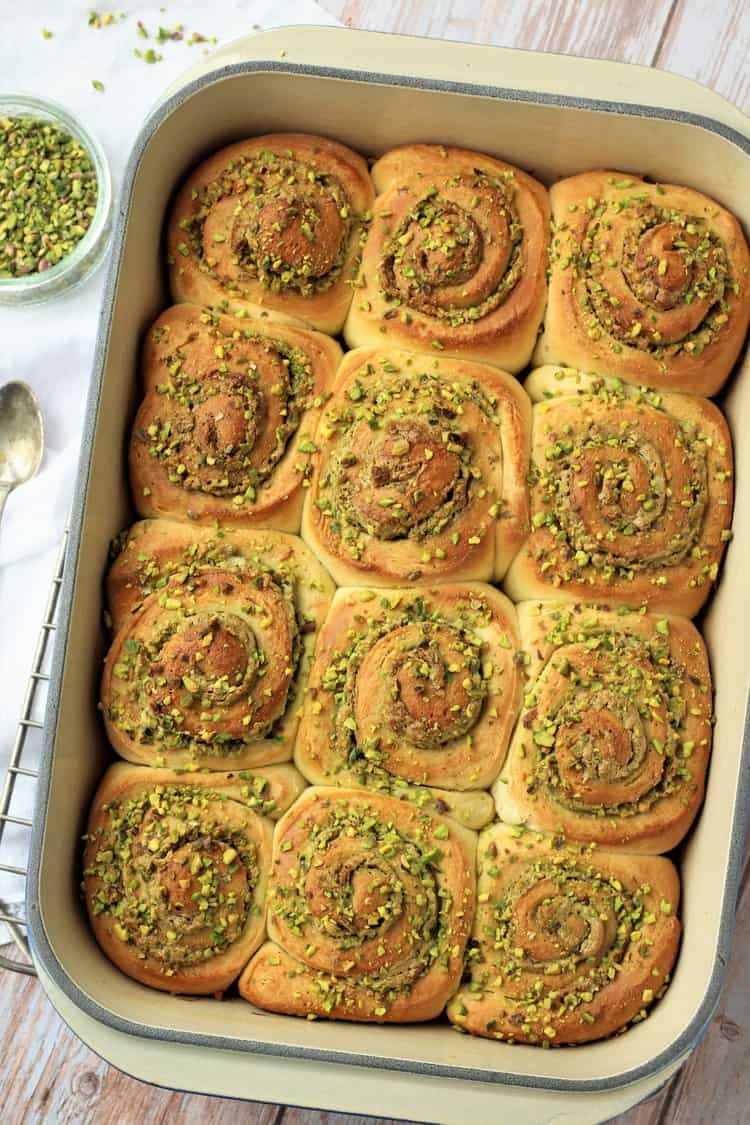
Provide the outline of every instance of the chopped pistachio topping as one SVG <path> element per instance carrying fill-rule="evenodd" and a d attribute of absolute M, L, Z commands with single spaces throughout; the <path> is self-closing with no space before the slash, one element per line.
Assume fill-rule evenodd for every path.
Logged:
<path fill-rule="evenodd" d="M 422 813 L 415 827 L 410 813 L 408 826 L 382 814 L 364 795 L 359 801 L 323 800 L 295 824 L 287 841 L 292 844 L 274 875 L 269 901 L 280 943 L 298 959 L 312 982 L 321 1014 L 354 1007 L 364 991 L 375 1016 L 383 1018 L 394 1001 L 408 995 L 417 982 L 436 967 L 443 975 L 463 952 L 463 902 L 453 897 L 443 871 L 443 852 L 446 823 Z"/>
<path fill-rule="evenodd" d="M 628 631 L 627 624 L 615 631 L 595 614 L 584 620 L 565 609 L 547 610 L 549 656 L 527 692 L 520 725 L 530 732 L 535 758 L 529 765 L 526 789 L 531 801 L 541 799 L 595 819 L 638 817 L 669 796 L 692 794 L 695 784 L 691 772 L 685 769 L 685 725 L 700 682 L 694 674 L 691 681 L 683 665 L 670 651 L 669 634 L 656 621 L 651 637 Z"/>
<path fill-rule="evenodd" d="M 600 867 L 595 854 L 567 847 L 561 837 L 546 844 L 529 843 L 529 855 L 509 853 L 501 865 L 494 862 L 498 850 L 493 842 L 488 866 L 480 865 L 480 897 L 473 939 L 467 952 L 466 967 L 470 979 L 451 1006 L 450 1015 L 464 1025 L 474 1013 L 474 1005 L 481 1005 L 484 1032 L 493 1038 L 542 1044 L 556 1039 L 565 1043 L 581 1023 L 594 1027 L 607 1009 L 609 986 L 632 973 L 638 981 L 652 969 L 653 986 L 638 992 L 632 1000 L 634 1007 L 624 1019 L 645 1018 L 645 1008 L 662 995 L 668 978 L 655 982 L 652 948 L 656 930 L 664 925 L 653 912 L 654 895 L 651 886 L 615 877 L 605 864 Z"/>
<path fill-rule="evenodd" d="M 0 279 L 16 277 L 46 271 L 71 253 L 86 234 L 96 211 L 98 184 L 91 156 L 81 143 L 63 128 L 53 122 L 29 117 L 0 117 Z"/>
<path fill-rule="evenodd" d="M 147 446 L 149 455 L 162 466 L 169 481 L 183 489 L 232 500 L 238 508 L 252 507 L 284 456 L 296 434 L 305 411 L 313 405 L 314 373 L 309 355 L 301 348 L 245 328 L 239 335 L 222 329 L 217 314 L 204 314 L 207 322 L 197 326 L 188 341 L 158 355 L 163 378 L 133 438 Z M 315 447 L 308 437 L 299 443 L 301 452 L 313 452 Z"/>
<path fill-rule="evenodd" d="M 110 802 L 103 828 L 88 842 L 86 876 L 89 907 L 93 915 L 112 919 L 114 932 L 119 940 L 133 947 L 140 959 L 150 959 L 167 976 L 221 954 L 240 938 L 253 909 L 259 873 L 255 846 L 244 828 L 231 826 L 237 822 L 230 812 L 234 802 L 224 795 L 204 787 L 185 785 L 155 785 L 129 798 Z"/>
<path fill-rule="evenodd" d="M 229 294 L 242 295 L 246 282 L 254 282 L 273 292 L 294 291 L 306 297 L 329 289 L 341 278 L 354 233 L 359 229 L 359 218 L 354 214 L 346 190 L 333 173 L 286 152 L 266 151 L 233 157 L 215 177 L 197 192 L 191 216 L 183 221 L 187 254 L 192 255 L 204 273 L 219 280 Z M 206 237 L 206 226 L 212 227 L 215 209 L 234 197 L 237 203 L 221 230 L 227 238 L 221 253 Z"/>
<path fill-rule="evenodd" d="M 369 363 L 349 391 L 349 403 L 329 410 L 323 421 L 331 441 L 324 455 L 314 502 L 326 521 L 326 534 L 340 541 L 342 550 L 356 559 L 366 552 L 368 538 L 384 541 L 412 540 L 424 546 L 423 562 L 449 557 L 451 526 L 472 506 L 476 512 L 475 529 L 484 531 L 483 515 L 489 523 L 494 492 L 486 463 L 487 450 L 475 448 L 482 434 L 491 442 L 501 423 L 494 400 L 476 383 L 451 382 L 421 368 L 404 374 L 386 360 L 382 373 Z M 468 412 L 478 416 L 474 428 L 463 422 Z M 442 551 L 440 556 L 433 552 L 432 543 Z"/>
<path fill-rule="evenodd" d="M 632 348 L 647 353 L 662 363 L 681 353 L 700 355 L 724 330 L 732 311 L 731 300 L 738 284 L 732 276 L 727 246 L 709 218 L 688 214 L 673 207 L 653 204 L 646 192 L 631 191 L 624 195 L 618 184 L 600 199 L 589 198 L 577 228 L 564 223 L 556 230 L 551 247 L 551 263 L 564 270 L 571 265 L 582 282 L 576 289 L 590 339 L 605 340 L 615 355 Z"/>
<path fill-rule="evenodd" d="M 432 605 L 427 597 L 418 594 L 393 603 L 386 596 L 365 616 L 359 617 L 346 634 L 344 643 L 329 655 L 316 702 L 318 715 L 324 698 L 328 725 L 331 775 L 354 780 L 378 790 L 420 799 L 425 756 L 432 761 L 441 750 L 450 758 L 461 743 L 470 749 L 471 732 L 485 715 L 493 667 L 481 658 L 495 627 L 492 610 L 481 594 L 467 594 L 450 614 Z"/>
<path fill-rule="evenodd" d="M 298 575 L 293 565 L 236 555 L 218 539 L 186 552 L 168 563 L 145 556 L 140 562 L 139 579 L 145 599 L 142 611 L 133 615 L 114 643 L 111 688 L 106 704 L 108 720 L 137 744 L 159 751 L 168 760 L 171 753 L 186 754 L 198 760 L 211 755 L 232 756 L 259 739 L 275 739 L 287 712 L 301 656 L 303 622 L 298 619 L 295 590 Z"/>
<path fill-rule="evenodd" d="M 386 238 L 379 270 L 381 288 L 387 300 L 454 327 L 478 321 L 502 305 L 522 277 L 524 268 L 523 229 L 515 206 L 515 188 L 512 171 L 497 176 L 475 170 L 451 176 L 445 185 L 425 184 L 423 193 L 405 217 Z M 495 283 L 487 286 L 485 266 L 488 256 L 505 264 Z M 434 339 L 431 346 L 440 351 L 444 347 L 439 339 Z M 476 301 L 470 299 L 475 284 L 479 291 Z M 496 225 L 502 230 L 501 236 L 496 233 Z M 493 216 L 493 226 L 488 220 L 487 215 Z"/>
<path fill-rule="evenodd" d="M 567 397 L 536 407 L 546 444 L 537 446 L 531 468 L 533 505 L 531 549 L 541 573 L 556 585 L 568 584 L 620 583 L 641 575 L 652 576 L 658 585 L 671 569 L 704 557 L 703 528 L 709 501 L 709 447 L 698 423 L 673 417 L 655 392 L 631 393 L 605 383 L 576 398 L 575 415 Z"/>

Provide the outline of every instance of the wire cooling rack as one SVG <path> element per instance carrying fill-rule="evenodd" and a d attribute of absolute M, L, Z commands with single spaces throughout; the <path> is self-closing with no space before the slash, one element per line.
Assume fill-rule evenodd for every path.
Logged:
<path fill-rule="evenodd" d="M 47 698 L 52 648 L 50 640 L 56 628 L 56 615 L 64 567 L 68 535 L 66 530 L 63 538 L 38 639 L 31 672 L 28 681 L 21 715 L 0 795 L 0 871 L 8 880 L 17 879 L 20 893 L 25 891 L 27 865 L 19 866 L 6 861 L 10 851 L 7 838 L 11 825 L 22 835 L 21 850 L 28 853 L 32 820 L 25 814 L 31 806 L 38 776 L 38 764 L 42 738 L 44 710 Z M 4 924 L 21 957 L 12 959 L 0 955 L 0 968 L 28 975 L 36 975 L 29 951 L 24 913 L 15 914 L 11 907 L 0 901 L 0 922 Z M 18 849 L 14 843 L 14 855 Z"/>

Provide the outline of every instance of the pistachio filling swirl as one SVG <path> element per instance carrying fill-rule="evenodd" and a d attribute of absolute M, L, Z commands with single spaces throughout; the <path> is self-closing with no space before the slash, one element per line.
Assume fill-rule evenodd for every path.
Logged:
<path fill-rule="evenodd" d="M 617 979 L 634 943 L 647 947 L 649 931 L 655 920 L 646 903 L 649 886 L 627 886 L 589 862 L 561 855 L 555 859 L 543 857 L 525 865 L 515 880 L 481 908 L 486 935 L 469 951 L 474 999 L 488 989 L 505 1009 L 501 1019 L 489 1019 L 482 1031 L 494 1037 L 539 1042 L 556 1038 L 555 1023 L 571 1017 L 585 1024 L 595 1022 L 590 1008 L 599 993 Z M 467 1009 L 462 1005 L 451 1015 L 459 1024 Z M 651 999 L 665 980 L 656 977 Z M 489 873 L 493 873 L 492 855 L 488 853 Z"/>
<path fill-rule="evenodd" d="M 384 245 L 379 270 L 380 283 L 386 299 L 404 310 L 405 317 L 411 309 L 454 326 L 478 321 L 501 305 L 516 286 L 524 271 L 523 231 L 514 201 L 514 174 L 511 169 L 495 175 L 476 169 L 461 172 L 428 187 L 408 213 L 394 228 Z"/>
<path fill-rule="evenodd" d="M 330 736 L 335 761 L 351 768 L 367 783 L 386 785 L 395 777 L 418 783 L 428 777 L 434 785 L 440 781 L 438 760 L 433 769 L 425 768 L 425 756 L 438 756 L 453 743 L 469 734 L 481 717 L 486 703 L 489 668 L 483 664 L 482 639 L 472 626 L 470 613 L 449 618 L 418 597 L 409 604 L 374 619 L 335 654 L 322 677 L 321 688 L 335 704 Z M 492 615 L 485 611 L 485 624 Z"/>
<path fill-rule="evenodd" d="M 570 863 L 559 867 L 547 861 L 540 860 L 530 866 L 523 875 L 494 905 L 495 945 L 505 961 L 504 990 L 516 999 L 533 1006 L 539 1003 L 538 988 L 528 988 L 528 976 L 538 977 L 540 970 L 552 968 L 559 1002 L 565 1003 L 564 997 L 579 988 L 592 991 L 609 978 L 609 968 L 620 963 L 633 931 L 642 915 L 642 894 L 637 890 L 626 893 L 598 874 L 595 869 Z"/>
<path fill-rule="evenodd" d="M 668 795 L 692 788 L 693 780 L 685 759 L 693 747 L 682 741 L 687 708 L 684 690 L 685 670 L 670 652 L 668 621 L 657 622 L 657 632 L 648 639 L 588 623 L 584 637 L 577 628 L 568 629 L 570 615 L 562 610 L 548 640 L 557 646 L 545 667 L 528 688 L 521 722 L 533 739 L 535 760 L 529 771 L 525 789 L 530 795 L 540 791 L 557 806 L 596 817 L 630 817 L 646 812 Z"/>
<path fill-rule="evenodd" d="M 250 744 L 274 737 L 275 724 L 283 720 L 301 651 L 300 635 L 291 586 L 278 574 L 261 567 L 245 572 L 208 566 L 189 577 L 183 572 L 174 574 L 167 584 L 146 597 L 139 613 L 126 620 L 115 637 L 106 662 L 103 689 L 105 717 L 118 746 L 123 738 L 137 755 L 143 750 L 167 761 L 176 753 L 196 762 L 241 753 Z"/>
<path fill-rule="evenodd" d="M 442 863 L 452 854 L 448 826 L 439 819 L 416 813 L 401 802 L 389 802 L 383 807 L 363 793 L 358 799 L 317 801 L 315 811 L 287 831 L 282 820 L 276 845 L 281 857 L 274 874 L 269 901 L 269 935 L 297 962 L 310 983 L 323 1015 L 352 1001 L 353 991 L 365 993 L 376 1017 L 384 1016 L 392 1004 L 407 997 L 416 984 L 434 969 L 445 978 L 457 954 L 461 925 L 456 912 L 461 909 L 442 873 Z"/>
<path fill-rule="evenodd" d="M 657 394 L 648 394 L 641 402 L 615 393 L 601 393 L 569 406 L 567 400 L 542 408 L 540 415 L 547 441 L 532 465 L 535 505 L 532 524 L 550 546 L 539 555 L 543 573 L 554 566 L 556 582 L 576 581 L 593 572 L 603 581 L 653 574 L 702 556 L 701 537 L 708 501 L 708 471 L 706 436 L 696 422 L 671 416 Z M 665 584 L 667 579 L 656 576 L 657 583 Z"/>
<path fill-rule="evenodd" d="M 383 375 L 368 363 L 365 378 L 355 380 L 340 408 L 329 410 L 326 420 L 337 439 L 321 472 L 315 503 L 326 519 L 330 533 L 344 542 L 350 556 L 358 560 L 366 549 L 368 538 L 383 542 L 412 541 L 426 546 L 428 560 L 430 539 L 450 532 L 456 545 L 461 539 L 461 532 L 451 532 L 470 507 L 488 496 L 486 475 L 479 466 L 473 433 L 461 418 L 469 406 L 493 428 L 500 426 L 491 397 L 475 382 L 449 383 L 430 373 L 415 372 L 410 379 L 389 374 L 385 363 Z M 497 505 L 481 504 L 491 517 L 497 516 Z"/>
<path fill-rule="evenodd" d="M 542 834 L 498 823 L 485 830 L 480 838 L 477 908 L 467 955 L 464 983 L 447 1006 L 448 1019 L 462 1030 L 492 1039 L 546 1046 L 581 1043 L 606 1037 L 646 1018 L 650 1005 L 664 993 L 677 954 L 681 928 L 677 916 L 680 889 L 677 871 L 664 857 L 614 853 L 568 843 L 561 832 Z"/>
<path fill-rule="evenodd" d="M 615 197 L 586 200 L 586 220 L 579 245 L 571 249 L 564 240 L 553 241 L 553 261 L 563 269 L 572 268 L 583 282 L 579 289 L 584 324 L 592 341 L 607 338 L 614 353 L 630 346 L 662 360 L 683 352 L 698 356 L 722 331 L 730 316 L 729 294 L 737 291 L 726 247 L 706 218 L 654 203 L 645 193 L 619 191 Z"/>
<path fill-rule="evenodd" d="M 241 937 L 251 912 L 259 873 L 256 846 L 236 820 L 221 815 L 228 799 L 210 790 L 184 785 L 154 785 L 123 799 L 113 799 L 106 807 L 106 822 L 93 840 L 90 836 L 84 873 L 92 888 L 89 907 L 94 917 L 103 915 L 113 920 L 114 935 L 142 960 L 157 962 L 160 972 L 169 977 L 187 967 L 199 965 L 223 953 Z"/>
<path fill-rule="evenodd" d="M 194 332 L 163 359 L 163 378 L 154 397 L 143 405 L 136 422 L 134 440 L 146 444 L 149 455 L 163 466 L 170 482 L 188 491 L 231 500 L 237 508 L 255 503 L 260 488 L 272 477 L 313 400 L 313 366 L 303 349 L 263 336 L 247 328 L 230 335 L 214 330 Z"/>
<path fill-rule="evenodd" d="M 341 278 L 355 219 L 346 190 L 334 174 L 314 166 L 287 150 L 280 152 L 265 151 L 234 154 L 209 182 L 195 193 L 193 213 L 179 222 L 184 239 L 177 244 L 178 254 L 196 257 L 201 271 L 218 280 L 229 294 L 241 295 L 245 283 L 252 281 L 275 293 L 293 291 L 305 297 L 329 289 Z"/>

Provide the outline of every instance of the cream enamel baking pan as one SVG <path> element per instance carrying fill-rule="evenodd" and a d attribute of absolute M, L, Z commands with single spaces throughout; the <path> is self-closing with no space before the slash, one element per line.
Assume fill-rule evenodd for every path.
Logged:
<path fill-rule="evenodd" d="M 137 363 L 140 342 L 148 324 L 167 303 L 161 233 L 170 198 L 186 171 L 212 150 L 247 135 L 289 129 L 327 134 L 370 155 L 411 140 L 454 143 L 504 156 L 546 180 L 603 165 L 690 185 L 718 198 L 750 229 L 750 122 L 716 95 L 684 80 L 623 65 L 330 29 L 297 28 L 268 33 L 232 45 L 164 99 L 145 123 L 128 164 L 104 299 L 76 495 L 51 688 L 28 889 L 28 914 L 35 961 L 66 1017 L 97 1048 L 97 1026 L 107 1058 L 122 1044 L 123 1065 L 152 1080 L 220 1093 L 248 1096 L 449 1122 L 493 1104 L 501 1094 L 533 1094 L 539 1120 L 599 1121 L 655 1089 L 697 1043 L 718 1002 L 730 941 L 748 807 L 750 747 L 746 724 L 748 605 L 744 567 L 750 551 L 750 446 L 740 422 L 750 416 L 750 372 L 738 372 L 723 403 L 735 436 L 737 469 L 735 534 L 718 589 L 702 621 L 717 684 L 715 743 L 704 810 L 682 852 L 684 939 L 672 986 L 648 1019 L 622 1037 L 576 1049 L 543 1050 L 473 1039 L 439 1024 L 378 1028 L 323 1021 L 311 1022 L 259 1012 L 243 1001 L 188 1000 L 151 991 L 123 976 L 99 953 L 79 902 L 80 840 L 91 795 L 110 755 L 96 709 L 102 638 L 102 579 L 111 538 L 132 520 L 123 452 L 138 398 Z M 412 1090 L 406 1103 L 375 1095 L 374 1075 L 383 1091 Z M 164 1060 L 164 1078 L 154 1076 L 154 1060 Z"/>

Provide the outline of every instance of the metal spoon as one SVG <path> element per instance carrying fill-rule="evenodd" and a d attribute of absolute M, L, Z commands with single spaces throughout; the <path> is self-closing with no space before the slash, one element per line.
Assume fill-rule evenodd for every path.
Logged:
<path fill-rule="evenodd" d="M 14 488 L 26 482 L 36 474 L 41 463 L 44 445 L 44 430 L 41 412 L 35 394 L 25 382 L 11 381 L 0 387 L 0 519 L 8 496 Z"/>

